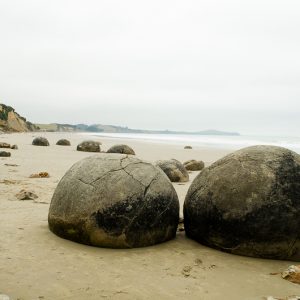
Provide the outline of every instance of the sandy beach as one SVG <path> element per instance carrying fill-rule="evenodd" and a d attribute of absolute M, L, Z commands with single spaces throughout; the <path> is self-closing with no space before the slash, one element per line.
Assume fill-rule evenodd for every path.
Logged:
<path fill-rule="evenodd" d="M 299 286 L 282 279 L 280 274 L 270 275 L 282 271 L 295 262 L 258 259 L 231 255 L 203 246 L 185 237 L 184 232 L 179 232 L 175 240 L 155 246 L 143 248 L 124 250 L 105 249 L 81 245 L 58 237 L 49 231 L 47 219 L 50 201 L 57 184 L 66 171 L 78 160 L 94 154 L 76 151 L 76 144 L 88 138 L 82 134 L 60 133 L 17 133 L 0 135 L 0 141 L 18 145 L 19 150 L 9 150 L 13 156 L 0 159 L 0 293 L 7 294 L 14 300 L 51 299 L 224 299 L 266 299 L 267 295 L 285 299 L 287 296 L 300 294 Z M 101 149 L 105 151 L 114 144 L 125 143 L 132 147 L 139 158 L 153 162 L 159 159 L 175 158 L 182 162 L 191 159 L 201 159 L 208 165 L 232 151 L 225 149 L 194 147 L 190 150 L 184 150 L 182 145 L 170 145 L 147 141 L 125 140 L 103 137 L 88 137 L 102 142 Z M 182 215 L 182 207 L 187 190 L 198 172 L 190 172 L 190 181 L 184 184 L 173 183 L 180 200 Z M 39 197 L 35 200 L 20 201 L 14 196 L 22 189 L 33 190 Z M 38 147 L 30 145 L 35 136 L 44 136 L 50 141 L 50 147 Z M 68 138 L 71 142 L 71 147 L 56 146 L 56 141 L 61 138 Z M 28 178 L 32 173 L 49 172 L 50 178 Z"/>

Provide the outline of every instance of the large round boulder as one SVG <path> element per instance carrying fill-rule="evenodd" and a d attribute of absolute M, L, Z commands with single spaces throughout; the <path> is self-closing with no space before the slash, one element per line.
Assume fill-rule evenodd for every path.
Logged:
<path fill-rule="evenodd" d="M 108 153 L 115 153 L 131 155 L 135 155 L 135 153 L 133 149 L 127 145 L 123 144 L 118 144 L 120 145 L 115 145 L 108 149 L 107 152 Z"/>
<path fill-rule="evenodd" d="M 101 149 L 100 148 L 101 143 L 96 141 L 88 140 L 86 141 L 81 142 L 83 143 L 78 144 L 77 149 L 77 151 L 92 152 L 100 152 Z"/>
<path fill-rule="evenodd" d="M 150 163 L 125 155 L 101 154 L 83 159 L 72 166 L 59 183 L 54 193 L 50 206 L 48 220 L 50 230 L 59 236 L 80 243 L 102 247 L 125 248 L 148 246 L 167 241 L 175 237 L 179 216 L 179 201 L 176 193 L 171 183 L 162 171 Z"/>
<path fill-rule="evenodd" d="M 172 160 L 160 160 L 156 162 L 156 166 L 157 166 L 163 170 L 163 171 L 168 177 L 171 181 L 172 182 L 185 182 L 189 181 L 189 175 L 182 163 L 175 159 L 170 159 Z"/>
<path fill-rule="evenodd" d="M 69 140 L 65 139 L 61 139 L 57 141 L 56 145 L 65 146 L 70 146 L 71 144 Z"/>
<path fill-rule="evenodd" d="M 32 145 L 39 146 L 49 146 L 49 142 L 46 138 L 42 137 L 37 137 L 32 141 Z"/>
<path fill-rule="evenodd" d="M 241 255 L 277 259 L 300 259 L 300 156 L 296 153 L 284 148 L 272 146 L 252 146 L 233 153 L 219 160 L 204 170 L 195 178 L 188 191 L 184 205 L 184 216 L 185 228 L 187 236 L 203 244 L 225 251 Z"/>
<path fill-rule="evenodd" d="M 203 169 L 205 165 L 203 161 L 193 160 L 189 160 L 183 163 L 183 164 L 186 169 L 186 170 L 193 171 L 199 171 Z"/>

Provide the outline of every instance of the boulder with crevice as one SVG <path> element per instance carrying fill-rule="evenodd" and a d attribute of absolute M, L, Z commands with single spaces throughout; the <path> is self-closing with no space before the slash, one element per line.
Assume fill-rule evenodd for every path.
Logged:
<path fill-rule="evenodd" d="M 179 216 L 179 203 L 177 195 L 171 183 L 163 172 L 152 164 L 130 156 L 111 154 L 99 154 L 84 159 L 76 163 L 64 176 L 59 183 L 52 198 L 48 218 L 50 230 L 59 236 L 73 241 L 94 246 L 116 248 L 127 248 L 148 246 L 167 241 L 175 237 Z"/>

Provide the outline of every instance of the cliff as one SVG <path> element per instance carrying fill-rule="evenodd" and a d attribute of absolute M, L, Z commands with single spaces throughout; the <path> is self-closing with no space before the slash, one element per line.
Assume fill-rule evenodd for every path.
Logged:
<path fill-rule="evenodd" d="M 0 132 L 25 132 L 38 130 L 38 127 L 33 124 L 29 122 L 23 117 L 18 114 L 13 108 L 4 104 L 0 103 Z"/>

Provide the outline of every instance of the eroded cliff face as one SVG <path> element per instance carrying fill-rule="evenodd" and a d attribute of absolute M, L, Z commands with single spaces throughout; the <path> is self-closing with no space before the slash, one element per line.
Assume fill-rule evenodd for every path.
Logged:
<path fill-rule="evenodd" d="M 29 122 L 23 117 L 21 116 L 11 107 L 0 103 L 0 131 L 7 132 L 25 132 L 38 130 L 38 127 L 33 124 Z"/>

